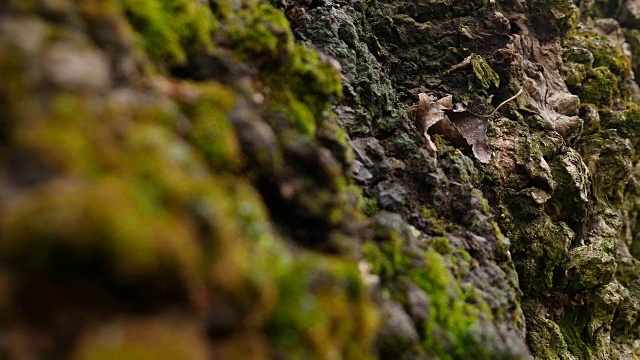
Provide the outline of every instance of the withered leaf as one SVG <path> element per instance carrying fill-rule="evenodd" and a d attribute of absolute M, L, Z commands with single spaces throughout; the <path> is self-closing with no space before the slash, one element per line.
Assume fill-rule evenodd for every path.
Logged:
<path fill-rule="evenodd" d="M 427 131 L 434 125 L 444 120 L 446 116 L 444 112 L 445 109 L 452 109 L 452 97 L 448 96 L 439 100 L 435 97 L 424 93 L 419 93 L 419 103 L 417 109 L 418 118 L 420 122 L 424 137 L 425 145 L 429 151 L 433 154 L 437 153 L 437 149 L 433 143 Z"/>
<path fill-rule="evenodd" d="M 486 134 L 487 126 L 487 118 L 472 113 L 463 109 L 464 107 L 453 110 L 453 104 L 451 95 L 438 99 L 431 95 L 420 93 L 417 108 L 417 113 L 422 129 L 426 146 L 429 151 L 433 153 L 437 153 L 437 149 L 433 143 L 429 135 L 429 131 L 443 135 L 445 139 L 458 146 L 466 144 L 470 146 L 476 159 L 482 163 L 488 163 L 491 159 L 492 153 L 487 144 Z"/>
<path fill-rule="evenodd" d="M 479 117 L 467 111 L 458 112 L 446 111 L 446 115 L 469 145 L 472 147 L 472 151 L 475 157 L 482 163 L 488 163 L 491 159 L 492 153 L 487 144 L 486 132 L 487 130 L 487 119 Z"/>

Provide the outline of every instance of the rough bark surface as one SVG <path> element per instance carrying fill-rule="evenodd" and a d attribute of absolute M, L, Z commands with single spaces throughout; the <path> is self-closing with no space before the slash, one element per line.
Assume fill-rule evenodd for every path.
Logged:
<path fill-rule="evenodd" d="M 575 0 L 270 0 L 12 0 L 0 2 L 0 358 L 148 359 L 640 359 L 640 92 L 633 73 L 640 70 L 640 10 L 635 1 Z M 427 98 L 434 108 L 420 108 Z"/>

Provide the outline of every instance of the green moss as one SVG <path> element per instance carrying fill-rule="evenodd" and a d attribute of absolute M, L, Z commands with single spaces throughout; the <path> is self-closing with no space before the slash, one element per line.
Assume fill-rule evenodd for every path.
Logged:
<path fill-rule="evenodd" d="M 571 89 L 573 91 L 578 95 L 583 103 L 591 103 L 599 107 L 611 107 L 613 103 L 613 99 L 620 96 L 618 85 L 618 81 L 615 75 L 605 67 L 597 67 L 587 72 L 587 76 L 582 85 Z"/>
<path fill-rule="evenodd" d="M 590 290 L 600 286 L 608 284 L 611 280 L 616 268 L 615 258 L 611 255 L 612 251 L 612 246 L 607 246 L 607 242 L 604 238 L 601 242 L 580 247 L 571 250 L 568 255 L 569 259 L 566 263 L 562 264 L 562 278 L 558 283 L 571 291 L 576 293 L 581 291 Z"/>
<path fill-rule="evenodd" d="M 566 60 L 581 63 L 595 67 L 606 67 L 613 73 L 617 75 L 622 75 L 627 72 L 630 66 L 629 59 L 623 52 L 621 48 L 613 44 L 606 36 L 598 34 L 592 31 L 577 29 L 564 38 L 562 44 L 566 49 L 564 56 Z M 588 59 L 593 59 L 588 61 L 580 61 L 576 56 L 572 56 L 576 51 L 587 52 Z"/>
<path fill-rule="evenodd" d="M 362 203 L 360 207 L 362 212 L 367 215 L 372 216 L 376 214 L 379 210 L 377 200 L 373 198 L 369 198 L 366 197 L 362 198 Z"/>
<path fill-rule="evenodd" d="M 631 53 L 632 68 L 635 74 L 640 74 L 640 30 L 636 29 L 625 30 L 625 37 L 626 41 L 629 45 L 629 49 Z"/>
<path fill-rule="evenodd" d="M 292 91 L 283 89 L 275 94 L 271 101 L 272 107 L 292 121 L 293 126 L 301 133 L 308 136 L 312 136 L 315 134 L 316 126 L 316 120 L 315 115 L 308 106 L 308 105 L 298 100 Z"/>
<path fill-rule="evenodd" d="M 191 190 L 198 182 L 194 177 L 199 171 L 204 171 L 203 164 L 193 149 L 186 143 L 174 137 L 166 128 L 153 124 L 137 123 L 131 128 L 126 141 L 126 150 L 137 155 L 128 159 L 130 169 L 135 175 L 141 187 L 144 187 L 147 192 L 153 194 L 159 206 L 183 202 L 187 199 Z"/>
<path fill-rule="evenodd" d="M 355 161 L 355 153 L 350 144 L 350 139 L 346 132 L 338 123 L 336 119 L 325 119 L 328 121 L 323 121 L 319 123 L 316 133 L 316 138 L 324 147 L 328 148 L 335 159 L 340 163 L 342 172 L 345 175 L 351 175 Z"/>
<path fill-rule="evenodd" d="M 203 251 L 207 258 L 209 266 L 207 280 L 235 311 L 246 313 L 247 321 L 251 322 L 252 327 L 262 327 L 271 315 L 279 296 L 278 285 L 278 278 L 291 271 L 292 257 L 288 250 L 275 235 L 271 227 L 265 206 L 256 190 L 245 180 L 235 177 L 215 179 L 199 189 L 199 193 L 191 198 L 189 205 L 197 215 L 196 219 L 201 227 L 209 231 L 210 235 L 203 239 Z"/>
<path fill-rule="evenodd" d="M 492 86 L 496 88 L 500 85 L 500 79 L 498 74 L 493 70 L 483 57 L 475 54 L 471 55 L 470 63 L 471 63 L 474 75 L 474 82 L 478 83 L 482 89 L 488 90 Z"/>
<path fill-rule="evenodd" d="M 14 208 L 2 222 L 3 256 L 21 275 L 37 280 L 44 278 L 63 279 L 70 281 L 93 278 L 128 286 L 140 286 L 141 282 L 148 284 L 136 291 L 146 292 L 145 297 L 158 296 L 157 291 L 179 288 L 193 284 L 196 279 L 190 277 L 198 272 L 197 268 L 201 263 L 196 254 L 196 244 L 188 240 L 190 234 L 187 224 L 172 219 L 168 213 L 145 205 L 145 201 L 125 179 L 116 179 L 107 177 L 90 187 L 69 183 L 54 183 L 24 200 L 19 207 Z"/>
<path fill-rule="evenodd" d="M 545 359 L 572 359 L 573 355 L 569 351 L 563 333 L 558 325 L 553 321 L 544 316 L 544 309 L 541 309 L 539 304 L 534 304 L 532 301 L 528 301 L 523 304 L 523 309 L 527 317 L 527 339 L 533 354 L 536 358 Z"/>
<path fill-rule="evenodd" d="M 425 325 L 426 348 L 431 349 L 443 359 L 467 358 L 472 355 L 478 358 L 488 358 L 488 352 L 471 337 L 469 332 L 472 326 L 478 323 L 480 307 L 472 306 L 459 298 L 452 301 L 448 294 L 451 290 L 455 291 L 457 298 L 462 296 L 461 290 L 454 285 L 455 281 L 450 274 L 442 259 L 437 253 L 429 251 L 425 254 L 426 269 L 410 273 L 412 280 L 430 296 L 432 308 L 431 321 Z M 447 333 L 451 342 L 450 348 L 443 346 L 435 332 L 436 324 Z"/>
<path fill-rule="evenodd" d="M 422 206 L 420 210 L 420 214 L 422 218 L 427 219 L 434 218 L 438 216 L 438 211 L 435 209 L 430 208 L 426 206 Z"/>
<path fill-rule="evenodd" d="M 289 24 L 284 15 L 281 11 L 266 3 L 244 1 L 245 5 L 239 12 L 228 9 L 222 11 L 223 30 L 227 38 L 228 45 L 232 48 L 237 58 L 242 61 L 252 60 L 264 64 L 278 61 L 278 58 L 287 59 L 294 49 L 294 40 L 289 28 Z M 217 4 L 221 7 L 226 7 L 229 5 Z"/>
<path fill-rule="evenodd" d="M 314 101 L 308 101 L 307 97 L 341 95 L 341 79 L 338 73 L 328 64 L 321 62 L 316 52 L 304 46 L 295 43 L 290 29 L 290 25 L 281 11 L 268 4 L 249 2 L 244 9 L 236 13 L 228 11 L 222 17 L 223 25 L 221 29 L 226 38 L 226 42 L 234 49 L 234 53 L 239 60 L 253 62 L 260 68 L 269 67 L 270 71 L 261 74 L 268 85 L 274 89 L 291 89 L 295 95 L 316 113 L 327 110 L 324 105 L 317 107 Z"/>
<path fill-rule="evenodd" d="M 327 64 L 320 62 L 317 54 L 306 48 L 296 45 L 291 55 L 290 62 L 279 72 L 266 73 L 263 78 L 270 87 L 273 93 L 268 106 L 284 113 L 290 118 L 294 126 L 302 133 L 310 136 L 315 135 L 316 123 L 322 121 L 330 115 L 331 97 L 341 96 L 341 81 L 337 72 Z"/>
<path fill-rule="evenodd" d="M 624 84 L 631 79 L 631 65 L 630 60 L 624 53 L 620 47 L 615 44 L 607 37 L 588 30 L 576 29 L 568 34 L 563 40 L 564 54 L 565 61 L 569 62 L 569 68 L 575 67 L 572 63 L 581 63 L 584 67 L 584 75 L 580 78 L 576 75 L 567 74 L 569 89 L 580 97 L 583 103 L 591 103 L 599 107 L 611 107 L 613 99 L 620 97 L 627 99 L 632 96 L 633 90 L 628 89 Z"/>
<path fill-rule="evenodd" d="M 530 10 L 533 23 L 536 28 L 539 32 L 548 36 L 562 36 L 574 28 L 578 19 L 578 9 L 572 0 L 538 0 Z"/>
<path fill-rule="evenodd" d="M 321 61 L 316 52 L 304 46 L 295 44 L 289 23 L 281 11 L 268 4 L 248 1 L 240 11 L 233 11 L 223 4 L 219 4 L 220 31 L 224 38 L 224 42 L 233 49 L 236 59 L 246 62 L 252 62 L 260 69 L 264 69 L 259 76 L 269 90 L 270 96 L 267 97 L 267 107 L 276 113 L 284 114 L 298 131 L 309 136 L 314 135 L 318 123 L 330 115 L 331 97 L 341 95 L 342 80 L 338 72 L 327 63 Z"/>
<path fill-rule="evenodd" d="M 448 238 L 446 237 L 440 236 L 442 237 L 436 237 L 428 239 L 427 242 L 436 252 L 442 255 L 447 255 L 452 253 L 453 251 L 452 245 L 450 243 Z"/>
<path fill-rule="evenodd" d="M 278 283 L 281 296 L 272 316 L 266 325 L 266 331 L 280 353 L 289 357 L 311 359 L 325 359 L 334 357 L 348 359 L 365 359 L 371 357 L 369 346 L 377 321 L 372 305 L 369 301 L 366 289 L 362 284 L 357 266 L 337 259 L 307 255 L 298 258 L 289 270 L 280 276 Z"/>
<path fill-rule="evenodd" d="M 191 122 L 188 132 L 188 138 L 202 153 L 212 167 L 217 168 L 238 169 L 242 164 L 243 160 L 238 141 L 235 131 L 228 117 L 235 103 L 234 94 L 228 89 L 214 82 L 209 82 L 205 84 L 185 83 L 178 85 L 185 96 L 177 97 L 183 111 L 189 118 Z"/>
<path fill-rule="evenodd" d="M 554 272 L 566 255 L 570 245 L 574 238 L 575 234 L 564 222 L 554 223 L 548 215 L 542 214 L 534 220 L 523 223 L 515 224 L 509 235 L 513 242 L 512 251 L 516 269 L 519 274 L 528 274 L 521 279 L 520 287 L 525 294 L 532 293 L 547 293 L 553 286 Z"/>
<path fill-rule="evenodd" d="M 292 76 L 291 88 L 297 93 L 302 95 L 302 99 L 306 101 L 314 112 L 319 113 L 328 110 L 326 103 L 329 99 L 325 97 L 342 96 L 342 80 L 340 74 L 337 69 L 328 63 L 321 60 L 317 52 L 302 45 L 295 45 L 291 63 L 291 69 L 289 70 Z"/>
<path fill-rule="evenodd" d="M 636 153 L 640 153 L 640 135 L 637 130 L 640 126 L 640 109 L 635 104 L 631 104 L 631 106 L 626 110 L 622 112 L 603 112 L 601 118 L 601 126 L 608 129 L 614 129 L 619 136 L 630 140 L 631 146 L 635 149 Z"/>
<path fill-rule="evenodd" d="M 363 251 L 365 258 L 369 261 L 372 266 L 372 272 L 382 277 L 382 278 L 391 279 L 395 276 L 394 264 L 392 263 L 392 259 L 388 259 L 383 251 L 375 244 L 371 242 L 366 242 L 363 247 Z"/>
<path fill-rule="evenodd" d="M 123 0 L 122 3 L 133 27 L 140 35 L 139 40 L 144 48 L 155 60 L 164 61 L 172 65 L 184 63 L 189 53 L 194 53 L 198 51 L 209 51 L 213 49 L 212 35 L 218 26 L 207 4 L 202 2 L 187 0 L 170 0 L 166 1 L 150 0 Z"/>
<path fill-rule="evenodd" d="M 445 172 L 449 174 L 450 177 L 461 183 L 468 184 L 477 185 L 482 177 L 481 175 L 475 167 L 470 157 L 465 155 L 458 149 L 449 145 L 444 145 L 443 147 L 439 147 L 438 146 L 441 166 Z M 437 136 L 435 140 L 439 141 L 440 140 Z"/>
<path fill-rule="evenodd" d="M 19 11 L 28 12 L 32 11 L 37 7 L 38 3 L 41 0 L 9 0 L 8 2 L 10 7 Z"/>
<path fill-rule="evenodd" d="M 85 173 L 97 171 L 96 154 L 92 137 L 100 135 L 96 132 L 92 133 L 98 129 L 107 130 L 91 116 L 87 99 L 74 94 L 60 92 L 51 99 L 48 110 L 49 114 L 46 120 L 33 127 L 20 127 L 17 134 L 22 140 L 22 144 L 25 148 L 42 155 L 42 160 L 49 164 L 64 171 Z"/>
<path fill-rule="evenodd" d="M 596 355 L 601 352 L 605 352 L 608 354 L 609 351 L 599 347 L 594 341 L 594 334 L 590 332 L 591 323 L 595 314 L 590 313 L 589 309 L 582 307 L 567 307 L 564 314 L 556 321 L 561 331 L 568 348 L 575 357 L 582 359 L 601 357 Z M 604 326 L 609 328 L 610 320 Z M 609 338 L 608 334 L 604 337 Z"/>
<path fill-rule="evenodd" d="M 611 205 L 618 206 L 622 203 L 626 186 L 631 172 L 631 166 L 632 142 L 619 136 L 617 129 L 604 129 L 593 135 L 585 137 L 580 144 L 580 151 L 588 168 L 592 175 L 593 193 L 600 203 L 602 207 Z M 613 112 L 607 114 L 603 111 L 603 117 L 614 116 L 618 116 Z"/>
<path fill-rule="evenodd" d="M 563 76 L 564 80 L 568 87 L 575 89 L 575 88 L 579 87 L 586 78 L 587 75 L 586 66 L 583 64 L 571 62 L 566 62 L 563 71 Z"/>
<path fill-rule="evenodd" d="M 86 331 L 83 335 L 73 354 L 70 358 L 76 360 L 97 360 L 120 359 L 124 360 L 147 359 L 167 360 L 174 359 L 182 359 L 205 360 L 209 352 L 205 339 L 199 332 L 198 321 L 172 321 L 167 319 L 137 318 L 130 317 L 124 320 L 113 321 L 94 330 Z M 110 333 L 118 333 L 117 340 L 105 335 Z"/>
<path fill-rule="evenodd" d="M 489 308 L 477 297 L 464 294 L 458 281 L 452 274 L 442 256 L 432 249 L 419 250 L 410 248 L 396 232 L 378 232 L 378 244 L 368 243 L 364 246 L 366 259 L 372 264 L 373 272 L 379 276 L 384 286 L 394 290 L 400 278 L 406 277 L 427 294 L 431 305 L 428 321 L 423 324 L 417 324 L 424 337 L 420 351 L 445 359 L 460 359 L 467 358 L 472 355 L 481 358 L 488 358 L 487 350 L 473 338 L 470 331 L 472 327 L 479 326 L 482 316 L 491 317 Z M 447 238 L 432 238 L 426 243 L 445 253 L 449 253 L 451 248 Z M 401 302 L 404 296 L 392 292 L 398 298 Z"/>
<path fill-rule="evenodd" d="M 176 293 L 183 299 L 200 297 L 204 282 L 212 282 L 229 293 L 235 291 L 250 280 L 248 269 L 250 254 L 243 249 L 248 240 L 259 241 L 270 233 L 256 192 L 241 179 L 234 179 L 231 187 L 228 180 L 211 176 L 203 155 L 211 155 L 206 148 L 195 148 L 175 134 L 166 124 L 175 124 L 179 114 L 156 105 L 113 106 L 93 107 L 90 116 L 86 99 L 81 95 L 60 93 L 51 100 L 46 113 L 34 113 L 38 123 L 18 122 L 12 144 L 30 152 L 33 158 L 53 169 L 62 178 L 25 197 L 9 210 L 0 228 L 3 239 L 3 256 L 20 276 L 74 279 L 93 277 L 132 290 L 146 301 L 158 302 L 166 290 Z M 209 166 L 216 167 L 221 160 L 233 164 L 237 159 L 236 140 L 223 115 L 230 107 L 230 96 L 216 85 L 203 86 L 202 104 L 182 104 L 198 130 L 201 122 L 221 120 L 226 128 L 215 128 L 207 134 L 207 141 L 194 137 L 194 144 L 204 146 L 218 140 L 225 144 Z M 213 267 L 222 267 L 208 280 L 202 269 L 203 257 L 215 259 Z"/>
<path fill-rule="evenodd" d="M 225 258 L 215 263 L 225 268 L 213 281 L 224 289 L 233 289 L 232 284 L 246 281 L 247 252 L 241 250 L 245 239 L 259 239 L 270 232 L 263 225 L 267 220 L 263 213 L 258 196 L 249 191 L 243 181 L 234 180 L 235 186 L 225 185 L 227 181 L 209 176 L 206 163 L 198 154 L 209 155 L 206 148 L 194 148 L 174 134 L 165 124 L 174 123 L 178 114 L 153 105 L 124 108 L 93 108 L 91 117 L 84 96 L 61 93 L 53 98 L 46 114 L 37 114 L 40 118 L 36 126 L 21 122 L 16 131 L 15 145 L 30 151 L 33 156 L 67 178 L 43 187 L 42 191 L 25 198 L 12 209 L 1 227 L 3 234 L 4 255 L 16 271 L 26 276 L 65 277 L 71 278 L 92 276 L 127 287 L 133 286 L 147 299 L 152 299 L 158 291 L 182 289 L 182 297 L 196 297 L 206 279 L 202 271 L 202 256 L 208 254 L 216 259 Z M 217 120 L 215 108 L 220 116 L 229 108 L 223 105 L 225 92 L 213 85 L 204 88 L 212 91 L 216 99 L 204 95 L 200 104 L 184 105 L 197 130 L 202 121 Z M 232 163 L 237 160 L 237 145 L 231 129 L 223 128 L 226 133 L 217 133 L 215 128 L 205 142 L 195 136 L 194 143 L 204 146 L 218 140 L 225 144 L 211 166 L 222 160 Z M 198 245 L 203 242 L 209 250 L 199 254 Z M 196 228 L 209 229 L 202 236 Z M 146 282 L 149 286 L 140 286 L 139 282 Z M 208 110 L 213 119 L 204 115 Z"/>
<path fill-rule="evenodd" d="M 473 188 L 471 191 L 471 204 L 485 215 L 491 215 L 491 212 L 490 207 L 488 202 L 481 191 L 477 188 Z"/>
<path fill-rule="evenodd" d="M 583 212 L 587 206 L 589 199 L 588 200 L 589 189 L 591 185 L 587 168 L 583 165 L 583 161 L 579 154 L 574 149 L 568 149 L 565 153 L 550 162 L 550 167 L 556 185 L 553 198 L 545 205 L 547 213 L 558 219 L 562 219 L 571 225 L 582 220 Z"/>

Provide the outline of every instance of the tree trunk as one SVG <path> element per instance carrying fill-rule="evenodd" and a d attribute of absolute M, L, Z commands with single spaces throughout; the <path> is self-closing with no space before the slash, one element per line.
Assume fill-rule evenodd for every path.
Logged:
<path fill-rule="evenodd" d="M 640 10 L 635 1 L 575 0 L 270 0 L 58 0 L 6 1 L 0 6 L 0 358 L 311 359 L 640 359 L 640 106 L 640 90 L 633 73 L 640 70 Z"/>

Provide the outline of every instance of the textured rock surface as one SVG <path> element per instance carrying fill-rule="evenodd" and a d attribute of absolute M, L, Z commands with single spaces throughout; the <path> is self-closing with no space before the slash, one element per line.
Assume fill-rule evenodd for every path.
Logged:
<path fill-rule="evenodd" d="M 446 243 L 444 259 L 462 287 L 476 289 L 474 305 L 485 305 L 491 318 L 489 326 L 477 318 L 470 321 L 483 327 L 483 335 L 505 346 L 487 346 L 496 352 L 483 355 L 489 358 L 526 356 L 520 343 L 524 337 L 533 356 L 540 358 L 628 358 L 638 353 L 638 318 L 622 320 L 619 311 L 638 302 L 634 290 L 639 264 L 628 249 L 634 250 L 634 216 L 628 211 L 635 206 L 633 167 L 637 161 L 637 86 L 633 79 L 634 20 L 635 2 L 630 1 L 614 9 L 616 2 L 574 3 L 570 1 L 512 1 L 414 2 L 392 1 L 319 2 L 289 1 L 286 5 L 294 32 L 300 40 L 336 58 L 342 65 L 346 96 L 335 109 L 357 152 L 358 173 L 370 174 L 366 179 L 355 176 L 367 197 L 376 200 L 381 209 L 396 212 L 419 232 L 415 236 L 437 252 Z M 485 166 L 478 162 L 467 148 L 436 134 L 437 159 L 424 150 L 407 105 L 418 102 L 418 93 L 427 92 L 442 97 L 451 93 L 455 102 L 480 114 L 488 114 L 496 105 L 522 90 L 522 95 L 490 119 L 488 136 L 494 159 Z M 424 341 L 413 354 L 440 355 L 451 352 L 428 342 L 439 333 L 428 326 L 423 333 Z M 382 278 L 382 286 L 411 313 L 411 303 L 404 289 L 397 290 L 398 280 Z M 403 201 L 388 201 L 393 186 L 403 188 Z M 487 339 L 474 338 L 473 325 L 469 325 L 469 344 L 487 344 Z M 618 320 L 627 323 L 624 334 L 615 332 Z M 379 168 L 384 163 L 400 163 L 393 168 Z M 465 354 L 453 352 L 453 358 L 465 358 Z M 419 286 L 419 277 L 408 280 Z M 475 348 L 469 354 L 484 354 Z"/>
<path fill-rule="evenodd" d="M 633 73 L 640 69 L 640 14 L 635 1 L 507 0 L 420 1 L 322 0 L 168 0 L 10 0 L 0 5 L 0 357 L 23 359 L 181 358 L 422 359 L 632 359 L 640 357 L 640 170 L 637 153 L 640 149 L 640 92 Z M 438 152 L 425 148 L 414 105 L 420 93 L 453 98 L 453 105 L 483 118 L 492 159 L 480 163 L 469 146 L 442 133 L 430 133 Z M 490 116 L 499 103 L 519 94 Z"/>

